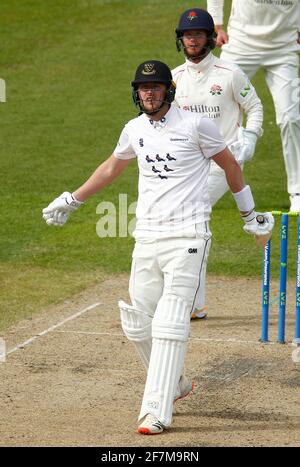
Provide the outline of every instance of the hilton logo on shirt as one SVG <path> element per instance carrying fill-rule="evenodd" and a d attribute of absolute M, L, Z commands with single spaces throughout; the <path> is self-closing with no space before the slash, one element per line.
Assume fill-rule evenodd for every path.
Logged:
<path fill-rule="evenodd" d="M 186 105 L 181 108 L 185 110 L 198 113 L 203 113 L 208 114 L 208 117 L 213 119 L 214 118 L 220 118 L 221 116 L 220 106 L 219 105 L 213 106 L 209 105 L 198 104 L 194 105 Z"/>

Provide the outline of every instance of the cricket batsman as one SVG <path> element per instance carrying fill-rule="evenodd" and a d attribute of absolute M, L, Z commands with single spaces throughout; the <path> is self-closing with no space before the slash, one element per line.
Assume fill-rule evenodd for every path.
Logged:
<path fill-rule="evenodd" d="M 201 270 L 210 236 L 209 223 L 211 208 L 208 192 L 208 180 L 210 165 L 212 160 L 225 171 L 228 183 L 241 216 L 245 232 L 260 237 L 271 236 L 274 220 L 270 213 L 257 214 L 250 186 L 245 184 L 239 164 L 232 155 L 218 129 L 212 120 L 195 113 L 183 111 L 172 104 L 176 90 L 169 67 L 165 63 L 155 60 L 149 60 L 138 65 L 132 84 L 132 97 L 141 115 L 125 124 L 112 155 L 100 165 L 85 183 L 73 192 L 65 192 L 43 209 L 43 217 L 48 225 L 61 226 L 65 224 L 71 212 L 77 209 L 90 197 L 114 181 L 132 161 L 136 160 L 139 172 L 135 238 L 129 287 L 131 304 L 119 301 L 121 322 L 124 333 L 134 345 L 147 371 L 144 393 L 140 409 L 138 432 L 144 435 L 158 435 L 171 426 L 173 402 L 191 392 L 192 387 L 183 372 L 190 327 L 190 318 L 201 276 Z"/>
<path fill-rule="evenodd" d="M 173 80 L 176 84 L 176 93 L 175 102 L 181 108 L 195 113 L 204 114 L 213 120 L 242 169 L 244 164 L 252 159 L 258 138 L 262 135 L 263 109 L 261 102 L 249 79 L 237 65 L 221 60 L 211 53 L 215 46 L 215 27 L 213 19 L 207 11 L 197 8 L 192 8 L 181 14 L 176 31 L 176 43 L 178 51 L 184 50 L 185 62 L 172 71 Z M 212 206 L 229 190 L 225 172 L 212 160 L 208 181 L 209 198 Z M 209 250 L 208 246 L 203 267 L 203 274 L 192 315 L 193 319 L 204 318 L 207 314 L 205 307 L 205 276 Z M 243 128 L 243 116 L 246 120 Z"/>

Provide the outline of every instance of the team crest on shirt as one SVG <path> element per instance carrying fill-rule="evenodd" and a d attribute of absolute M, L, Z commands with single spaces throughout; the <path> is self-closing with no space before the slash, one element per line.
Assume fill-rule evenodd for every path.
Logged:
<path fill-rule="evenodd" d="M 223 91 L 220 85 L 215 84 L 211 87 L 210 92 L 213 96 L 216 95 L 221 95 Z"/>
<path fill-rule="evenodd" d="M 145 159 L 147 163 L 147 166 L 151 167 L 151 171 L 155 174 L 155 176 L 161 179 L 162 180 L 166 180 L 169 178 L 166 174 L 170 175 L 170 172 L 174 172 L 174 169 L 171 167 L 174 161 L 178 160 L 169 153 L 166 153 L 166 156 L 164 153 L 163 158 L 159 153 L 154 156 L 152 156 L 146 155 Z"/>

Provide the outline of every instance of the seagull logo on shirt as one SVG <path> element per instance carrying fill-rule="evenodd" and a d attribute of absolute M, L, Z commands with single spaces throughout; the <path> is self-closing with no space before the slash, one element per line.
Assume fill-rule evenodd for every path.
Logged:
<path fill-rule="evenodd" d="M 154 156 L 145 155 L 145 159 L 148 164 L 151 163 L 151 172 L 156 175 L 156 177 L 161 179 L 164 180 L 169 178 L 169 176 L 162 174 L 162 172 L 166 172 L 169 174 L 175 170 L 172 167 L 172 162 L 177 160 L 176 158 L 170 155 L 170 153 L 166 153 L 163 158 L 159 153 Z M 166 161 L 167 159 L 167 164 L 165 163 Z"/>
<path fill-rule="evenodd" d="M 152 159 L 151 159 L 148 154 L 146 157 L 146 161 L 149 163 L 153 163 L 156 161 Z"/>
<path fill-rule="evenodd" d="M 161 171 L 155 168 L 155 166 L 152 166 L 152 171 L 155 173 L 160 173 Z"/>
<path fill-rule="evenodd" d="M 175 161 L 177 159 L 173 157 L 169 154 L 168 152 L 166 156 L 167 160 L 171 161 Z"/>
<path fill-rule="evenodd" d="M 163 159 L 163 158 L 159 156 L 159 154 L 156 155 L 156 160 L 160 162 L 161 161 L 165 161 L 165 159 Z"/>

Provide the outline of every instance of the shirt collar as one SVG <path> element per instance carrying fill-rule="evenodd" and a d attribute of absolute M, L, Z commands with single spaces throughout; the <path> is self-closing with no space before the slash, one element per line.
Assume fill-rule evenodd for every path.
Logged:
<path fill-rule="evenodd" d="M 160 129 L 158 128 L 164 128 L 166 124 L 167 118 L 166 120 L 166 116 L 163 117 L 158 121 L 150 119 L 149 121 L 152 126 L 156 129 L 156 128 Z"/>
<path fill-rule="evenodd" d="M 213 65 L 214 57 L 212 53 L 210 52 L 205 58 L 198 63 L 194 63 L 186 58 L 186 66 L 188 71 L 191 71 L 196 73 L 200 73 L 207 69 L 208 68 Z"/>
<path fill-rule="evenodd" d="M 145 114 L 144 115 L 147 119 L 150 125 L 155 129 L 159 130 L 164 129 L 169 122 L 172 115 L 174 111 L 172 104 L 171 104 L 169 109 L 165 115 L 158 121 L 156 121 L 150 118 Z"/>

